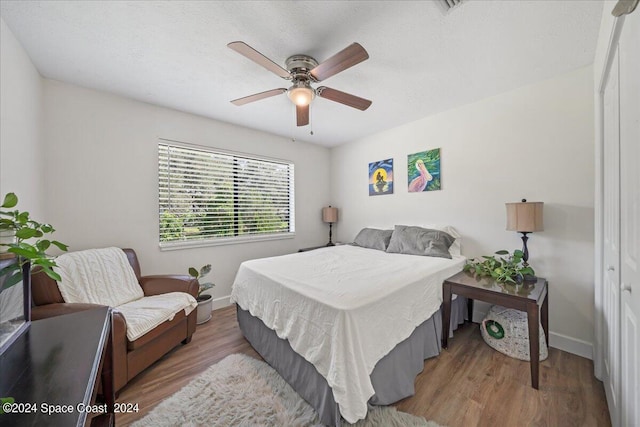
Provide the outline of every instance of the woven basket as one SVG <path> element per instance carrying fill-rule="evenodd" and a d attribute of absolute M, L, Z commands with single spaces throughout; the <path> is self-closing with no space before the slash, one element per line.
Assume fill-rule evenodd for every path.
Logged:
<path fill-rule="evenodd" d="M 508 356 L 518 359 L 528 361 L 530 360 L 529 347 L 529 338 L 527 314 L 524 312 L 495 305 L 490 308 L 480 327 L 482 337 L 487 344 L 496 350 Z M 545 360 L 548 356 L 548 350 L 543 328 L 539 325 L 539 360 Z"/>

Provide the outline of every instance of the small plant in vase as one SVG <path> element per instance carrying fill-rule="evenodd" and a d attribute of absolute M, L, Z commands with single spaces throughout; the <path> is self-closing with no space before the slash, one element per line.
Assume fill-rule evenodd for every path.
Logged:
<path fill-rule="evenodd" d="M 482 256 L 482 259 L 472 259 L 468 261 L 463 270 L 481 277 L 491 277 L 500 283 L 509 283 L 516 284 L 535 279 L 535 273 L 533 269 L 523 261 L 524 253 L 520 250 L 516 250 L 511 254 L 505 250 L 501 250 L 494 253 L 500 256 Z"/>
<path fill-rule="evenodd" d="M 211 265 L 207 264 L 199 269 L 199 270 L 191 266 L 188 270 L 190 276 L 199 281 L 199 286 L 197 299 L 198 303 L 197 314 L 197 324 L 201 324 L 207 322 L 211 317 L 213 299 L 210 294 L 203 294 L 203 292 L 214 287 L 216 285 L 211 282 L 200 283 L 200 280 L 205 276 L 211 272 Z"/>

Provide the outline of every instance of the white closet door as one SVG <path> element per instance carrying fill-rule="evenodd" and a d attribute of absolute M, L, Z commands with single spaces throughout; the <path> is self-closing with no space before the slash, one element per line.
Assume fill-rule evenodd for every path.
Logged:
<path fill-rule="evenodd" d="M 620 426 L 640 427 L 640 10 L 625 17 L 619 45 L 620 141 L 620 261 L 621 265 L 620 278 L 620 345 L 621 349 L 620 402 Z"/>
<path fill-rule="evenodd" d="M 603 96 L 604 108 L 604 172 L 603 249 L 603 262 L 604 268 L 603 287 L 603 311 L 606 328 L 604 336 L 604 382 L 606 395 L 613 425 L 619 425 L 619 374 L 620 362 L 619 343 L 620 273 L 619 260 L 620 216 L 619 205 L 620 201 L 619 174 L 620 159 L 619 130 L 619 103 L 618 56 L 616 50 Z"/>

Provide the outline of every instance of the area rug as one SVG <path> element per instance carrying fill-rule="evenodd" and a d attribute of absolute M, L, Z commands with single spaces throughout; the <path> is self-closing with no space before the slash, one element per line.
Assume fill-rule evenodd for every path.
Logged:
<path fill-rule="evenodd" d="M 241 354 L 233 354 L 212 366 L 178 392 L 161 403 L 142 419 L 132 425 L 136 427 L 192 426 L 315 426 L 321 426 L 316 411 L 295 392 L 273 368 L 263 362 Z M 399 411 L 392 407 L 377 407 L 369 411 L 367 418 L 352 425 L 345 422 L 344 426 L 365 427 L 440 427 L 436 423 Z"/>

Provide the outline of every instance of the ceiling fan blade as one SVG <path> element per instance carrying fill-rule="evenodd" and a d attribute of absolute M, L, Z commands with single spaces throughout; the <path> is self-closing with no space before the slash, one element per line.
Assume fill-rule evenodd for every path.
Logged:
<path fill-rule="evenodd" d="M 281 94 L 288 90 L 284 88 L 275 89 L 251 95 L 230 101 L 235 105 L 239 106 L 256 101 Z"/>
<path fill-rule="evenodd" d="M 372 101 L 362 98 L 337 90 L 329 88 L 325 86 L 318 87 L 316 90 L 317 95 L 324 98 L 364 111 L 372 104 Z"/>
<path fill-rule="evenodd" d="M 277 75 L 285 79 L 291 79 L 291 76 L 289 72 L 265 56 L 242 41 L 235 41 L 226 45 L 230 48 Z"/>
<path fill-rule="evenodd" d="M 303 106 L 296 106 L 297 127 L 308 125 L 309 123 L 309 105 Z"/>
<path fill-rule="evenodd" d="M 369 58 L 367 51 L 358 43 L 354 43 L 318 65 L 310 71 L 311 76 L 317 81 L 322 81 L 363 61 Z"/>

